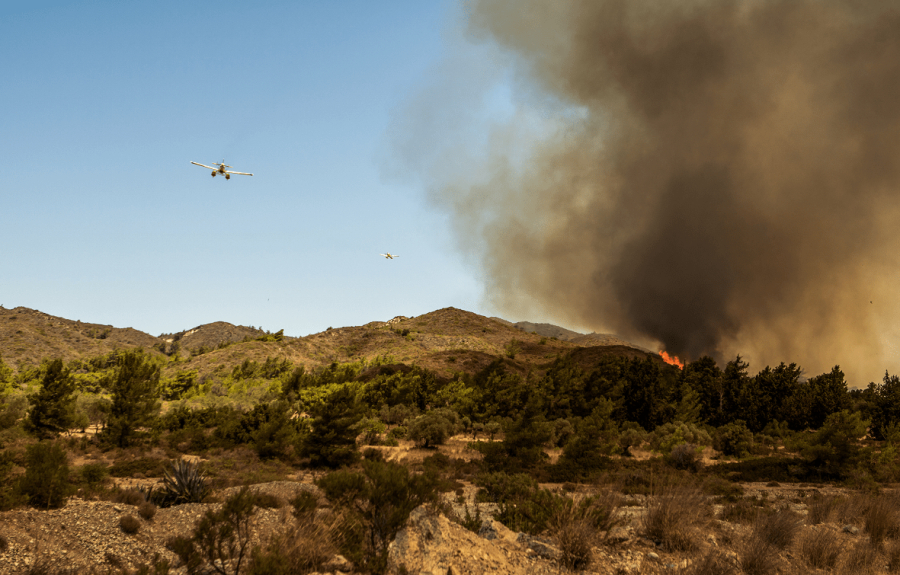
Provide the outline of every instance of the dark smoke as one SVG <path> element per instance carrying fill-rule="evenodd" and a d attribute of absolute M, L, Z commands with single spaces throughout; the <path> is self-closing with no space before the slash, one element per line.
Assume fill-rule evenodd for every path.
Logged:
<path fill-rule="evenodd" d="M 900 221 L 900 13 L 898 2 L 846 0 L 475 0 L 468 14 L 469 35 L 493 45 L 513 61 L 525 105 L 548 122 L 539 130 L 522 130 L 514 119 L 492 135 L 487 161 L 436 176 L 438 200 L 451 211 L 463 244 L 481 257 L 489 298 L 506 313 L 541 313 L 578 325 L 658 342 L 669 351 L 692 359 L 706 353 L 725 360 L 741 352 L 757 365 L 794 360 L 816 374 L 838 363 L 862 386 L 898 363 L 891 351 L 896 333 Z M 533 135 L 525 147 L 522 132 Z"/>

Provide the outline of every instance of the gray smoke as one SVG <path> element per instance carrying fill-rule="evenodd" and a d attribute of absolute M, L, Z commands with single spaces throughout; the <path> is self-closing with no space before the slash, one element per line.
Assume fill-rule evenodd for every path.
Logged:
<path fill-rule="evenodd" d="M 725 360 L 741 352 L 759 368 L 768 362 L 797 361 L 812 375 L 839 363 L 857 386 L 898 365 L 893 343 L 897 338 L 900 222 L 900 12 L 896 1 L 816 0 L 474 0 L 467 14 L 468 37 L 493 47 L 501 70 L 513 69 L 518 109 L 491 125 L 480 159 L 461 153 L 466 137 L 448 127 L 447 138 L 458 140 L 424 163 L 437 202 L 451 214 L 462 247 L 478 258 L 485 277 L 487 298 L 503 312 L 535 321 L 548 316 L 571 325 L 615 332 L 692 359 L 706 353 Z"/>

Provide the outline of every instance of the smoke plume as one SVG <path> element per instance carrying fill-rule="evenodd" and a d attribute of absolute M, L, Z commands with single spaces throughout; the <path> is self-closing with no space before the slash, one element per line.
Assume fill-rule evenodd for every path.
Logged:
<path fill-rule="evenodd" d="M 693 359 L 707 353 L 721 360 L 742 353 L 758 368 L 781 361 L 798 361 L 812 376 L 840 363 L 855 385 L 862 385 L 896 366 L 900 232 L 900 12 L 896 1 L 817 0 L 476 0 L 468 6 L 467 23 L 470 38 L 493 46 L 501 64 L 516 71 L 512 82 L 519 108 L 490 127 L 482 158 L 437 159 L 430 167 L 436 201 L 450 213 L 462 245 L 479 259 L 491 303 L 508 314 L 549 316 L 576 326 L 613 331 Z"/>

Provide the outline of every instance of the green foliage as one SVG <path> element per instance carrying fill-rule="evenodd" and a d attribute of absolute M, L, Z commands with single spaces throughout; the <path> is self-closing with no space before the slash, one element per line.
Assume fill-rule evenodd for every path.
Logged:
<path fill-rule="evenodd" d="M 82 479 L 84 482 L 90 485 L 97 485 L 105 482 L 109 474 L 108 467 L 102 463 L 91 463 L 81 466 L 79 471 Z"/>
<path fill-rule="evenodd" d="M 607 401 L 596 408 L 593 413 L 578 423 L 576 433 L 566 444 L 560 457 L 558 467 L 566 469 L 565 477 L 559 479 L 573 480 L 589 475 L 604 468 L 608 465 L 610 455 L 618 451 L 618 431 L 615 421 L 611 418 L 613 407 L 612 403 Z"/>
<path fill-rule="evenodd" d="M 104 432 L 104 437 L 120 447 L 126 447 L 132 442 L 138 428 L 148 426 L 159 411 L 160 405 L 158 399 L 160 372 L 160 365 L 140 348 L 121 352 L 118 359 L 118 366 L 115 378 L 112 384 L 112 403 L 110 410 L 109 422 Z"/>
<path fill-rule="evenodd" d="M 802 456 L 813 469 L 830 476 L 845 476 L 856 462 L 859 451 L 858 440 L 865 435 L 870 422 L 863 419 L 860 413 L 844 410 L 839 412 L 829 415 L 821 429 L 808 438 L 801 438 L 798 445 Z"/>
<path fill-rule="evenodd" d="M 210 573 L 217 573 L 221 575 L 240 575 L 250 555 L 252 518 L 254 511 L 254 498 L 248 488 L 244 487 L 236 494 L 228 498 L 218 510 L 208 509 L 195 526 L 190 537 L 174 537 L 167 542 L 167 547 L 175 553 L 190 575 Z"/>
<path fill-rule="evenodd" d="M 540 488 L 535 480 L 528 475 L 522 473 L 509 475 L 504 472 L 495 472 L 482 475 L 476 479 L 476 483 L 481 489 L 478 495 L 479 500 L 497 502 L 499 511 L 494 517 L 510 529 L 536 535 L 546 530 L 554 516 L 565 504 L 565 498 L 556 495 L 546 489 Z"/>
<path fill-rule="evenodd" d="M 690 443 L 696 446 L 712 445 L 712 439 L 706 431 L 693 424 L 676 421 L 676 422 L 664 424 L 656 428 L 650 436 L 650 444 L 651 448 L 665 455 L 671 452 L 673 448 L 679 445 Z"/>
<path fill-rule="evenodd" d="M 0 393 L 6 392 L 12 385 L 14 381 L 14 377 L 13 371 L 3 360 L 0 354 Z"/>
<path fill-rule="evenodd" d="M 430 474 L 411 475 L 405 467 L 394 463 L 375 461 L 364 461 L 362 473 L 347 471 L 334 471 L 316 482 L 332 504 L 347 511 L 362 528 L 362 538 L 344 541 L 343 552 L 359 566 L 376 573 L 386 571 L 388 546 L 396 534 L 405 524 L 412 510 L 419 506 L 437 500 L 437 478 Z"/>
<path fill-rule="evenodd" d="M 45 368 L 41 383 L 41 389 L 28 397 L 31 408 L 28 414 L 25 427 L 28 432 L 43 438 L 55 437 L 60 433 L 68 430 L 72 420 L 72 405 L 74 401 L 75 384 L 71 377 L 68 369 L 64 367 L 62 360 L 57 359 L 48 363 Z"/>
<path fill-rule="evenodd" d="M 722 426 L 717 429 L 714 444 L 714 448 L 726 455 L 742 457 L 746 457 L 750 452 L 753 446 L 753 434 L 746 426 L 744 420 L 737 420 L 733 422 Z"/>
<path fill-rule="evenodd" d="M 69 482 L 69 471 L 67 455 L 65 449 L 57 443 L 41 442 L 28 447 L 26 453 L 26 472 L 20 483 L 20 490 L 27 498 L 29 504 L 39 508 L 58 508 L 64 506 L 71 491 L 71 486 Z"/>
<path fill-rule="evenodd" d="M 352 389 L 344 386 L 329 395 L 324 402 L 312 409 L 312 418 L 311 430 L 303 439 L 300 446 L 301 457 L 309 457 L 311 466 L 335 468 L 352 463 L 357 460 L 356 438 L 358 431 L 358 424 L 363 416 L 363 408 L 356 399 Z"/>
<path fill-rule="evenodd" d="M 16 425 L 18 421 L 26 415 L 26 408 L 28 404 L 28 399 L 24 395 L 18 394 L 8 393 L 0 396 L 0 430 L 8 429 Z"/>
<path fill-rule="evenodd" d="M 268 342 L 278 342 L 283 341 L 284 338 L 283 329 L 282 329 L 275 333 L 270 333 L 268 332 L 256 338 L 257 341 Z"/>
<path fill-rule="evenodd" d="M 891 375 L 886 372 L 881 385 L 872 385 L 873 396 L 875 407 L 872 417 L 872 433 L 878 440 L 887 438 L 886 430 L 893 424 L 900 423 L 900 377 Z"/>
<path fill-rule="evenodd" d="M 172 378 L 162 378 L 160 385 L 160 392 L 162 399 L 169 401 L 181 399 L 189 390 L 195 386 L 198 375 L 198 370 L 186 370 L 176 373 Z"/>
<path fill-rule="evenodd" d="M 12 470 L 14 465 L 13 456 L 10 451 L 0 451 L 0 511 L 6 511 L 26 502 L 24 494 L 21 492 L 20 485 L 12 478 Z"/>
<path fill-rule="evenodd" d="M 520 353 L 521 349 L 521 342 L 513 338 L 504 348 L 505 354 L 508 358 L 513 359 Z"/>
<path fill-rule="evenodd" d="M 153 501 L 164 507 L 188 503 L 201 503 L 210 494 L 205 475 L 199 469 L 197 465 L 183 460 L 178 460 L 172 463 L 171 471 L 167 469 L 164 474 L 163 481 L 163 490 L 156 493 Z"/>
<path fill-rule="evenodd" d="M 408 427 L 407 437 L 420 444 L 425 448 L 435 447 L 444 444 L 449 437 L 456 431 L 456 415 L 453 411 L 442 409 L 429 411 L 413 420 Z"/>

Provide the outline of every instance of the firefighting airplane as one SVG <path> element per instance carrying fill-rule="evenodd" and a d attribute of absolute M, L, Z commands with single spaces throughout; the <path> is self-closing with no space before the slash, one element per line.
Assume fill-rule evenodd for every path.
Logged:
<path fill-rule="evenodd" d="M 225 168 L 231 168 L 232 166 L 224 164 L 224 158 L 222 163 L 213 163 L 215 167 L 206 165 L 191 161 L 191 164 L 197 165 L 209 169 L 213 170 L 211 174 L 213 178 L 218 174 L 223 174 L 229 180 L 232 174 L 253 176 L 253 174 L 226 170 Z"/>
<path fill-rule="evenodd" d="M 393 254 L 392 254 L 388 253 L 382 254 L 379 254 L 387 259 L 393 259 L 400 256 L 399 255 Z"/>

